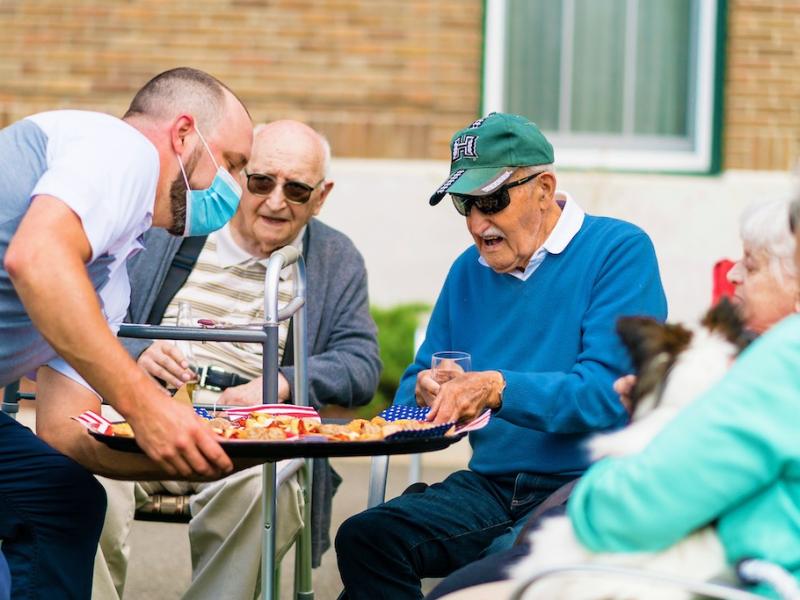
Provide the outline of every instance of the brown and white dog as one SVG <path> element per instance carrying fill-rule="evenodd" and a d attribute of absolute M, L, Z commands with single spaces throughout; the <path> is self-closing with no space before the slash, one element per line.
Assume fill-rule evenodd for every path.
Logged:
<path fill-rule="evenodd" d="M 631 455 L 642 451 L 659 431 L 685 407 L 722 378 L 733 360 L 748 341 L 741 318 L 730 303 L 723 301 L 707 313 L 700 326 L 691 331 L 679 325 L 662 324 L 648 318 L 623 318 L 618 322 L 617 331 L 631 355 L 638 379 L 631 393 L 632 421 L 625 429 L 595 436 L 587 444 L 593 461 L 606 457 Z M 512 568 L 511 576 L 521 582 L 540 570 L 559 565 L 590 564 L 635 568 L 702 581 L 719 575 L 726 570 L 724 551 L 712 526 L 698 530 L 666 550 L 655 553 L 592 553 L 579 543 L 566 516 L 546 518 L 530 537 L 531 553 Z M 629 578 L 561 575 L 548 577 L 531 587 L 524 596 L 525 600 L 596 600 L 669 599 L 690 598 L 689 594 L 668 585 L 659 586 Z"/>

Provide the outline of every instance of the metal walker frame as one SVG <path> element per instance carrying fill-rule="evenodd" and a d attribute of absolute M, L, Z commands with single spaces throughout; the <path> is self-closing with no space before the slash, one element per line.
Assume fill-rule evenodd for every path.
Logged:
<path fill-rule="evenodd" d="M 173 340 L 262 343 L 263 400 L 265 404 L 278 403 L 278 362 L 279 323 L 294 316 L 293 331 L 294 357 L 294 397 L 296 405 L 308 406 L 306 316 L 304 307 L 306 299 L 306 272 L 302 254 L 291 245 L 271 253 L 268 263 L 264 287 L 264 322 L 258 329 L 245 327 L 225 329 L 127 324 L 121 326 L 118 333 L 120 337 Z M 262 538 L 261 595 L 264 600 L 275 600 L 278 596 L 276 569 L 276 529 L 277 495 L 276 464 L 273 460 L 262 465 L 263 484 L 262 503 L 264 515 L 264 528 Z M 306 472 L 304 524 L 300 534 L 301 538 L 295 566 L 295 600 L 313 600 L 311 573 L 311 537 L 310 520 L 312 473 L 312 459 L 306 459 Z M 293 265 L 295 295 L 283 309 L 278 309 L 278 287 L 281 269 Z"/>

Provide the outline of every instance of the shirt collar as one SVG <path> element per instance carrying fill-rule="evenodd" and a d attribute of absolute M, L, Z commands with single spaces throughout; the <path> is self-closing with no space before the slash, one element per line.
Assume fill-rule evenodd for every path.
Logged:
<path fill-rule="evenodd" d="M 567 246 L 580 229 L 583 223 L 585 213 L 581 207 L 572 198 L 567 192 L 560 191 L 556 191 L 556 202 L 562 207 L 562 212 L 553 230 L 545 241 L 542 247 L 550 254 L 560 254 Z"/>
<path fill-rule="evenodd" d="M 239 265 L 247 265 L 251 263 L 256 262 L 267 268 L 268 258 L 258 259 L 254 257 L 236 243 L 230 231 L 230 223 L 227 223 L 224 227 L 216 232 L 211 234 L 215 239 L 217 246 L 217 261 L 222 268 L 228 268 Z M 303 247 L 302 242 L 307 226 L 303 226 L 295 239 L 289 244 L 295 247 L 302 253 Z M 281 270 L 280 279 L 285 280 L 291 276 L 291 268 L 287 267 Z"/>
<path fill-rule="evenodd" d="M 562 210 L 561 214 L 554 228 L 541 247 L 534 252 L 524 273 L 516 271 L 510 274 L 526 279 L 530 270 L 542 263 L 545 253 L 560 254 L 579 231 L 584 221 L 585 213 L 575 200 L 566 192 L 557 190 L 555 198 Z M 478 260 L 481 265 L 491 268 L 480 254 Z"/>

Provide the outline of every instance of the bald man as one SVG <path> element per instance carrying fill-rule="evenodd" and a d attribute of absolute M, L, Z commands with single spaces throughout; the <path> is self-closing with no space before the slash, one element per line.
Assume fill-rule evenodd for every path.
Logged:
<path fill-rule="evenodd" d="M 361 255 L 346 236 L 315 219 L 335 185 L 329 176 L 330 148 L 323 136 L 301 122 L 284 120 L 256 127 L 251 158 L 242 175 L 243 198 L 230 223 L 198 245 L 154 231 L 145 238 L 146 250 L 129 264 L 132 285 L 131 322 L 174 324 L 180 304 L 189 304 L 193 318 L 209 318 L 239 323 L 263 320 L 263 283 L 270 253 L 289 244 L 302 250 L 307 266 L 307 337 L 309 341 L 308 382 L 310 402 L 317 408 L 328 403 L 351 407 L 366 404 L 375 392 L 381 367 L 374 324 L 369 314 L 366 273 Z M 193 573 L 192 583 L 184 598 L 254 598 L 261 559 L 261 469 L 255 467 L 211 484 L 144 482 L 134 485 L 104 481 L 109 494 L 109 509 L 95 572 L 96 599 L 121 597 L 125 579 L 126 541 L 136 498 L 165 491 L 191 495 L 190 537 Z M 130 353 L 148 373 L 176 387 L 196 376 L 189 366 L 207 375 L 195 398 L 200 402 L 250 405 L 262 402 L 261 346 L 256 344 L 192 344 L 189 358 L 174 344 L 161 341 L 125 340 Z M 312 512 L 315 565 L 327 546 L 333 474 L 325 460 L 315 462 Z M 296 482 L 292 480 L 279 492 L 278 547 L 285 547 L 301 523 Z M 285 351 L 290 325 L 282 322 L 278 338 L 281 357 L 279 397 L 282 402 L 294 401 L 292 350 Z M 191 271 L 181 270 L 183 282 L 167 275 L 176 254 L 182 263 L 196 261 Z M 279 295 L 284 303 L 294 292 L 290 268 L 281 275 Z"/>
<path fill-rule="evenodd" d="M 36 408 L 38 437 L 8 417 L 0 414 L 0 535 L 11 572 L 13 597 L 84 598 L 90 594 L 92 563 L 105 505 L 102 490 L 83 468 L 113 476 L 212 478 L 231 472 L 233 465 L 209 431 L 198 424 L 190 408 L 163 401 L 166 396 L 145 371 L 137 366 L 116 338 L 115 331 L 124 318 L 130 296 L 125 260 L 141 248 L 140 237 L 152 225 L 183 236 L 207 233 L 221 227 L 238 206 L 241 190 L 236 179 L 250 156 L 252 124 L 244 106 L 221 82 L 201 71 L 181 67 L 156 76 L 137 93 L 123 119 L 87 111 L 52 111 L 29 116 L 0 132 L 0 387 L 34 372 L 38 379 Z M 129 420 L 146 455 L 124 457 L 94 442 L 71 417 L 89 409 L 99 411 L 101 396 Z M 197 218 L 209 204 L 219 208 L 220 219 Z"/>

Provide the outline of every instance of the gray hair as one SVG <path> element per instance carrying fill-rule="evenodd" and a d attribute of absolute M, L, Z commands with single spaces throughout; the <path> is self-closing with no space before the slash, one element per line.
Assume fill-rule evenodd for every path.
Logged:
<path fill-rule="evenodd" d="M 786 224 L 789 216 L 789 200 L 778 199 L 755 203 L 747 207 L 743 212 L 740 218 L 740 234 L 743 243 L 755 249 L 764 251 L 768 257 L 771 271 L 780 283 L 784 283 L 785 276 L 793 277 L 797 276 L 797 268 L 794 262 L 795 239 Z"/>
<path fill-rule="evenodd" d="M 212 76 L 202 71 L 187 67 L 178 67 L 157 75 L 144 85 L 136 94 L 123 118 L 141 116 L 157 119 L 171 119 L 183 112 L 191 113 L 208 136 L 215 129 L 224 115 L 225 101 L 225 90 L 231 91 L 224 84 Z"/>

